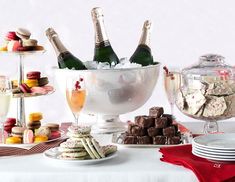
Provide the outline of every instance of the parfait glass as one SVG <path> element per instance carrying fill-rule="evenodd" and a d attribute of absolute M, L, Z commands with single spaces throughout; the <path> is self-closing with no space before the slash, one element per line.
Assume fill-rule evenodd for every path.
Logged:
<path fill-rule="evenodd" d="M 9 110 L 11 98 L 12 96 L 12 91 L 10 82 L 8 77 L 4 76 L 0 76 L 0 113 L 1 135 L 1 143 L 5 143 L 4 130 L 4 123 Z"/>
<path fill-rule="evenodd" d="M 67 78 L 66 83 L 66 94 L 67 102 L 74 116 L 75 121 L 73 124 L 73 126 L 78 126 L 79 116 L 79 115 L 81 111 L 84 106 L 86 98 L 86 94 L 85 81 L 83 77 L 79 75 L 79 76 Z"/>
<path fill-rule="evenodd" d="M 171 108 L 171 114 L 173 118 L 175 118 L 174 113 L 174 109 L 176 97 L 176 94 L 181 85 L 181 76 L 180 69 L 173 67 L 169 67 L 169 68 L 165 66 L 164 68 L 163 66 L 164 72 L 163 71 L 164 84 L 165 92 L 169 103 Z"/>

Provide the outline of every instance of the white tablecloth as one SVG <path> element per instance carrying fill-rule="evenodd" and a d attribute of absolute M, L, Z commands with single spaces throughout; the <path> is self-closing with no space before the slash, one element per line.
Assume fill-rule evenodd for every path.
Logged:
<path fill-rule="evenodd" d="M 196 176 L 189 170 L 182 167 L 162 162 L 159 160 L 161 156 L 157 149 L 152 148 L 148 149 L 124 148 L 119 148 L 119 154 L 117 158 L 101 163 L 95 165 L 75 166 L 64 166 L 55 164 L 49 160 L 44 158 L 42 154 L 28 156 L 3 158 L 0 159 L 0 182 L 68 182 L 72 181 L 83 182 L 139 182 L 191 182 L 197 181 Z M 194 129 L 201 127 L 201 125 L 192 123 L 193 124 L 187 124 L 188 127 L 193 127 Z M 231 123 L 229 128 L 235 130 L 234 123 Z"/>

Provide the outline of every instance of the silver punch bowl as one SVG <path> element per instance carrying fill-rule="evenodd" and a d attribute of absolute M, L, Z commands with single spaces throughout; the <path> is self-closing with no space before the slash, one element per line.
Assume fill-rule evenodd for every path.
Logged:
<path fill-rule="evenodd" d="M 55 74 L 55 78 L 58 84 L 60 89 L 65 92 L 66 88 L 66 79 L 70 77 L 82 76 L 85 80 L 86 88 L 87 95 L 85 105 L 82 112 L 86 114 L 94 114 L 98 115 L 98 120 L 95 126 L 97 133 L 111 133 L 123 131 L 126 129 L 126 123 L 120 121 L 119 115 L 131 112 L 137 109 L 146 103 L 146 102 L 151 96 L 158 79 L 159 75 L 160 68 L 160 64 L 159 64 L 149 66 L 136 68 L 119 69 L 87 70 L 73 70 L 53 68 Z"/>

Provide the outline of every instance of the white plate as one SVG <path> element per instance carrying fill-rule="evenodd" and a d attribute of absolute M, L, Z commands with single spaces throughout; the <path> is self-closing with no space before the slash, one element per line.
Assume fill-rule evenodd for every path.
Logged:
<path fill-rule="evenodd" d="M 38 144 L 41 144 L 39 143 L 24 144 L 4 144 L 0 143 L 0 147 L 14 147 L 26 149 L 30 149 Z M 40 143 L 47 143 L 55 141 L 63 138 L 65 134 L 66 133 L 62 130 L 60 130 L 61 136 L 61 137 L 53 139 L 43 142 Z"/>
<path fill-rule="evenodd" d="M 45 151 L 43 154 L 46 159 L 54 162 L 57 163 L 71 165 L 81 165 L 94 164 L 102 162 L 108 160 L 112 159 L 118 156 L 118 152 L 113 152 L 115 153 L 110 154 L 104 158 L 99 159 L 95 159 L 79 160 L 72 160 L 60 159 L 59 156 L 62 153 L 58 151 L 58 147 L 56 147 Z"/>
<path fill-rule="evenodd" d="M 163 145 L 147 144 L 124 144 L 123 141 L 125 134 L 126 133 L 115 133 L 114 135 L 113 133 L 112 139 L 112 143 L 116 145 L 119 145 L 120 147 L 133 148 L 155 148 L 172 147 L 182 145 L 187 145 L 191 143 L 192 137 L 191 135 L 182 134 L 181 137 L 182 143 L 173 145 Z"/>
<path fill-rule="evenodd" d="M 196 156 L 210 160 L 217 161 L 221 161 L 234 162 L 235 160 L 235 159 L 227 159 L 215 157 L 211 157 L 202 155 L 195 151 L 192 151 L 192 153 Z"/>
<path fill-rule="evenodd" d="M 196 152 L 202 155 L 211 157 L 220 158 L 224 158 L 231 159 L 229 158 L 235 159 L 235 155 L 228 155 L 224 154 L 226 155 L 222 154 L 208 153 L 208 152 L 200 150 L 194 148 L 192 151 Z"/>
<path fill-rule="evenodd" d="M 197 148 L 195 149 L 201 150 L 207 152 L 215 153 L 220 154 L 235 155 L 235 150 L 219 150 L 207 148 L 195 145 L 192 145 L 192 148 Z"/>
<path fill-rule="evenodd" d="M 202 136 L 195 137 L 192 142 L 194 144 L 192 145 L 200 146 L 204 148 L 212 149 L 223 150 L 235 150 L 235 133 L 227 133 L 225 134 L 210 134 Z"/>

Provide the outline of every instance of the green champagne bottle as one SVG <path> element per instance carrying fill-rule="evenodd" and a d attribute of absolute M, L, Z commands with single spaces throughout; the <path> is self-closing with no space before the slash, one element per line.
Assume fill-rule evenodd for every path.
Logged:
<path fill-rule="evenodd" d="M 68 68 L 69 69 L 82 70 L 86 70 L 86 68 L 82 61 L 81 61 L 77 58 L 71 53 L 67 50 L 60 40 L 58 36 L 58 35 L 53 28 L 49 28 L 46 30 L 46 34 L 54 49 L 56 53 L 58 61 L 58 65 L 60 69 Z"/>
<path fill-rule="evenodd" d="M 98 7 L 94 8 L 93 8 L 91 12 L 94 25 L 95 29 L 95 51 L 93 60 L 99 62 L 107 62 L 112 66 L 114 66 L 119 63 L 119 59 L 113 49 L 111 45 L 105 30 L 104 21 L 104 17 L 102 9 Z"/>
<path fill-rule="evenodd" d="M 153 65 L 153 57 L 151 51 L 150 45 L 150 41 L 151 25 L 152 25 L 150 21 L 148 20 L 147 19 L 144 23 L 141 37 L 139 43 L 139 44 L 134 53 L 131 57 L 130 60 L 130 62 L 140 64 L 143 66 Z"/>

